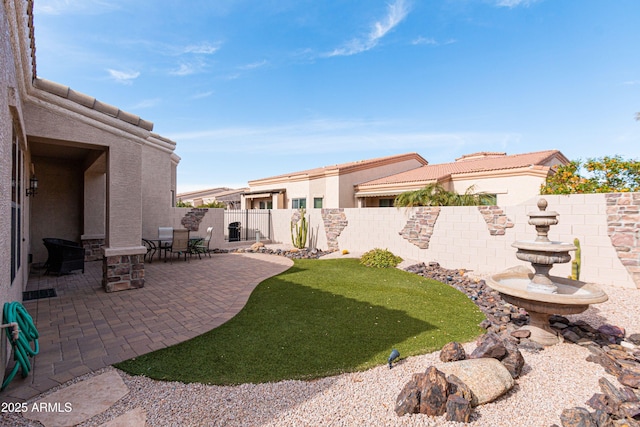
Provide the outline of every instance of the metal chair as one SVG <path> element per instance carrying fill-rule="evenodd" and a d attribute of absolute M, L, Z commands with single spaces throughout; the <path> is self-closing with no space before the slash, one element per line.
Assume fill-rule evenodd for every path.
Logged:
<path fill-rule="evenodd" d="M 157 248 L 160 252 L 160 257 L 164 251 L 164 256 L 166 260 L 166 254 L 168 249 L 172 246 L 173 234 L 173 227 L 158 227 L 158 248 Z"/>
<path fill-rule="evenodd" d="M 151 240 L 146 239 L 142 238 L 142 242 L 143 246 L 145 246 L 147 251 L 144 256 L 145 263 L 147 260 L 150 264 L 151 263 L 155 254 L 157 250 L 156 244 Z"/>
<path fill-rule="evenodd" d="M 171 246 L 166 249 L 167 251 L 171 252 L 170 261 L 172 262 L 174 253 L 178 253 L 178 257 L 184 253 L 185 261 L 187 260 L 187 255 L 191 255 L 189 244 L 189 230 L 185 229 L 173 229 L 172 242 Z M 165 260 L 166 263 L 166 257 Z"/>
<path fill-rule="evenodd" d="M 199 259 L 201 259 L 201 254 L 207 254 L 211 258 L 210 254 L 211 250 L 209 247 L 212 235 L 213 227 L 208 227 L 207 232 L 205 238 L 197 242 L 192 248 L 192 252 L 198 255 Z"/>

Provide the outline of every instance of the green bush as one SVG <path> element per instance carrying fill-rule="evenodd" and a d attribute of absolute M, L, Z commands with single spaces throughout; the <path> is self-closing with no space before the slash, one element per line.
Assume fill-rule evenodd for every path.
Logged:
<path fill-rule="evenodd" d="M 360 263 L 368 267 L 385 268 L 391 267 L 395 267 L 404 260 L 400 257 L 394 255 L 390 250 L 376 248 L 369 251 L 362 255 L 360 259 Z"/>

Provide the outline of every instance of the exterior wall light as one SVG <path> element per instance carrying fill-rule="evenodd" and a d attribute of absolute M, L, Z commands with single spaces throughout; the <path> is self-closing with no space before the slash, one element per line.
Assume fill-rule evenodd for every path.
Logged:
<path fill-rule="evenodd" d="M 29 186 L 26 190 L 26 195 L 29 196 L 33 196 L 37 194 L 38 184 L 38 180 L 35 175 L 32 175 L 32 176 L 29 181 Z"/>

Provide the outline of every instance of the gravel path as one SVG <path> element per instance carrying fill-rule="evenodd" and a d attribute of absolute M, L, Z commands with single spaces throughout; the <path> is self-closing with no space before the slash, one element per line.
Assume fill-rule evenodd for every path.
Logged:
<path fill-rule="evenodd" d="M 433 418 L 421 414 L 398 418 L 394 411 L 394 404 L 399 391 L 414 373 L 424 371 L 429 365 L 441 365 L 437 352 L 403 360 L 390 371 L 386 365 L 363 372 L 345 374 L 313 381 L 287 381 L 265 384 L 250 384 L 228 387 L 156 381 L 140 377 L 133 377 L 119 371 L 130 390 L 129 394 L 106 412 L 90 420 L 83 426 L 97 426 L 129 410 L 140 407 L 146 411 L 148 426 L 355 426 L 456 426 L 461 424 L 445 422 L 444 417 Z M 562 343 L 537 353 L 523 352 L 526 364 L 516 386 L 506 395 L 494 402 L 475 408 L 471 426 L 540 426 L 561 425 L 559 417 L 563 409 L 578 406 L 586 407 L 585 403 L 594 393 L 599 392 L 598 379 L 604 376 L 617 385 L 616 379 L 605 373 L 601 365 L 585 361 L 589 351 L 577 345 Z M 634 290 L 603 287 L 610 300 L 578 315 L 568 316 L 572 320 L 583 319 L 596 328 L 604 323 L 627 327 L 627 334 L 640 333 L 640 290 Z M 475 348 L 475 343 L 466 343 L 465 350 L 469 353 Z"/>

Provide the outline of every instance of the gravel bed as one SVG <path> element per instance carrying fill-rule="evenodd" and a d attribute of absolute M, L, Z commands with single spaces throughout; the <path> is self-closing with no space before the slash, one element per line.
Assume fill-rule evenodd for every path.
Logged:
<path fill-rule="evenodd" d="M 444 421 L 444 417 L 433 418 L 421 414 L 399 417 L 394 412 L 395 398 L 414 372 L 423 372 L 430 364 L 438 367 L 441 363 L 436 352 L 429 354 L 403 359 L 391 370 L 385 365 L 362 372 L 345 374 L 313 381 L 286 381 L 264 384 L 246 384 L 238 386 L 211 386 L 157 381 L 142 377 L 134 377 L 118 371 L 130 390 L 129 394 L 104 413 L 90 420 L 81 426 L 97 426 L 139 406 L 146 412 L 148 426 L 359 426 L 457 426 L 461 424 Z M 617 385 L 616 379 L 606 373 L 600 365 L 585 360 L 589 353 L 587 349 L 574 344 L 563 343 L 538 352 L 523 351 L 526 366 L 512 391 L 496 401 L 474 409 L 471 426 L 540 426 L 561 425 L 559 417 L 563 409 L 579 406 L 586 407 L 585 403 L 594 393 L 599 392 L 598 378 L 605 377 Z M 628 328 L 627 334 L 640 333 L 640 290 L 622 289 L 603 286 L 610 298 L 608 302 L 593 307 L 581 314 L 569 316 L 573 320 L 582 319 L 595 327 L 608 323 Z M 14 418 L 11 425 L 32 425 L 22 418 Z M 475 347 L 475 343 L 466 343 L 465 352 L 470 353 Z"/>

